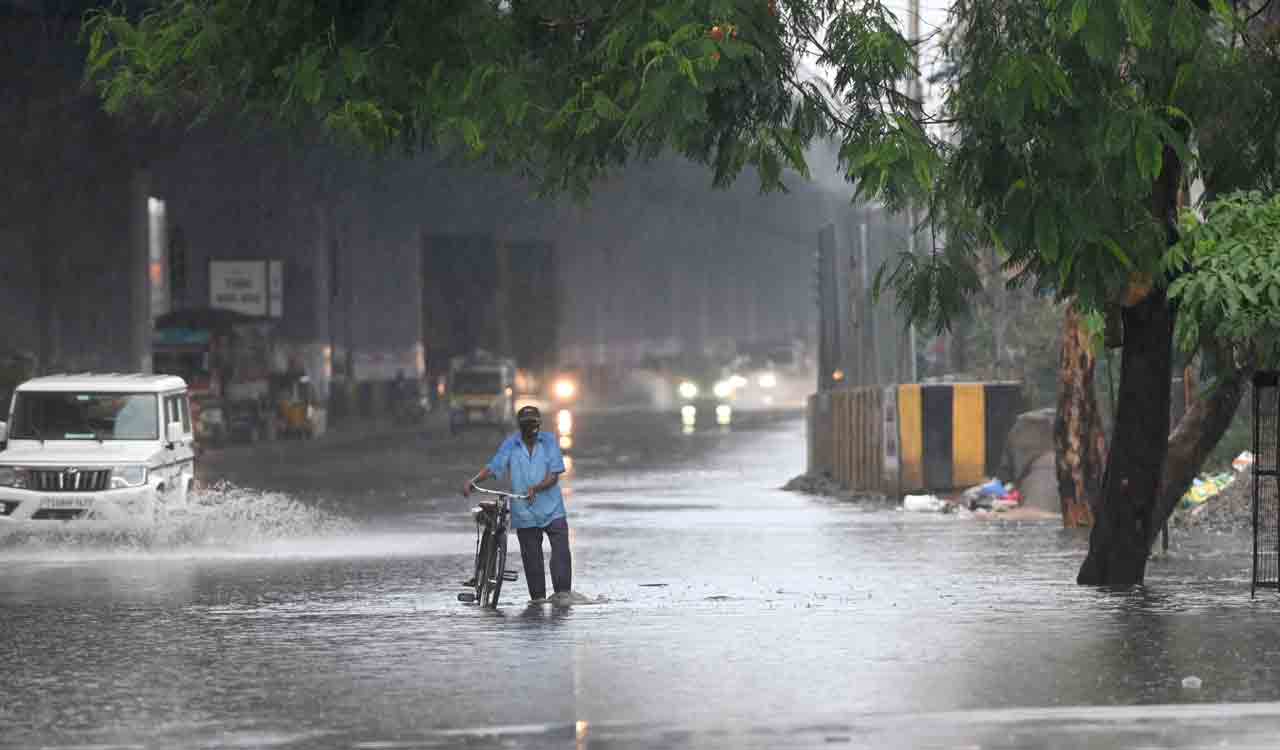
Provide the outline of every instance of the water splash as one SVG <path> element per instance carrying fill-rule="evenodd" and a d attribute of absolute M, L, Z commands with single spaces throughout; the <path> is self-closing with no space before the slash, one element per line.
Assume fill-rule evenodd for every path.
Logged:
<path fill-rule="evenodd" d="M 248 543 L 305 537 L 328 536 L 351 533 L 355 527 L 352 521 L 318 506 L 306 504 L 294 497 L 280 492 L 267 492 L 241 488 L 226 482 L 222 482 L 194 493 L 186 508 L 171 511 L 156 529 L 157 541 L 181 544 L 223 544 L 229 542 Z"/>
<path fill-rule="evenodd" d="M 84 552 L 101 551 L 122 555 L 245 549 L 271 542 L 347 535 L 357 528 L 352 521 L 322 507 L 305 503 L 285 493 L 254 490 L 222 482 L 193 492 L 185 506 L 163 510 L 155 526 L 144 528 L 51 523 L 44 527 L 27 526 L 6 530 L 0 538 L 0 558 L 24 557 L 57 558 L 69 553 L 81 556 Z"/>

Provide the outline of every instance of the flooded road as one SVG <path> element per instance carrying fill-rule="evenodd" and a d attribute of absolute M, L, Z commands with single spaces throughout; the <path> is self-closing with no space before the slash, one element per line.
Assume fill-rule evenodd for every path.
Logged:
<path fill-rule="evenodd" d="M 458 487 L 489 457 L 497 435 L 385 435 L 363 440 L 281 445 L 208 457 L 205 472 L 269 491 L 209 496 L 198 519 L 179 519 L 152 540 L 24 539 L 0 547 L 0 747 L 264 747 L 337 748 L 488 747 L 1148 747 L 1272 747 L 1280 730 L 1278 602 L 1271 594 L 1249 601 L 1247 537 L 1178 535 L 1169 556 L 1152 562 L 1145 590 L 1104 592 L 1072 584 L 1086 538 L 1046 522 L 994 522 L 866 508 L 782 492 L 776 488 L 804 467 L 803 426 L 793 414 L 743 417 L 732 428 L 681 432 L 677 416 L 580 415 L 566 484 L 574 558 L 574 589 L 601 602 L 572 608 L 527 607 L 523 580 L 506 586 L 499 611 L 482 611 L 454 600 L 473 553 L 474 532 Z M 1188 676 L 1201 678 L 1199 690 L 1182 687 Z"/>

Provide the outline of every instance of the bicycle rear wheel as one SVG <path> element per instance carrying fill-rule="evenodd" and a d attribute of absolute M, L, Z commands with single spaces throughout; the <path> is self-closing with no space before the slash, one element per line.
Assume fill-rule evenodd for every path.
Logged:
<path fill-rule="evenodd" d="M 503 582 L 505 567 L 507 544 L 505 529 L 494 529 L 490 532 L 494 534 L 493 542 L 490 546 L 491 553 L 488 558 L 484 576 L 485 592 L 481 599 L 482 606 L 493 608 L 497 606 Z"/>

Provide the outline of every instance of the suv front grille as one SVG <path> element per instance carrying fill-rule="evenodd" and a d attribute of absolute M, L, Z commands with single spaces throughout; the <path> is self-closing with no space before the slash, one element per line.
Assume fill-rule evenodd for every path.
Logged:
<path fill-rule="evenodd" d="M 98 491 L 108 489 L 110 481 L 111 470 L 65 470 L 31 469 L 30 474 L 30 485 L 32 490 L 48 492 Z"/>

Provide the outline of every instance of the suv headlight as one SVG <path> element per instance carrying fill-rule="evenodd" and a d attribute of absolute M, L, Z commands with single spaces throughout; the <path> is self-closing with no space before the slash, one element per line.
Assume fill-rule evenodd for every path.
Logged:
<path fill-rule="evenodd" d="M 28 486 L 28 470 L 19 468 L 4 466 L 0 466 L 0 486 L 19 488 L 24 488 Z"/>
<path fill-rule="evenodd" d="M 136 466 L 124 466 L 116 467 L 112 470 L 111 481 L 112 488 L 124 488 L 144 486 L 147 482 L 148 471 L 146 466 L 134 465 Z"/>

